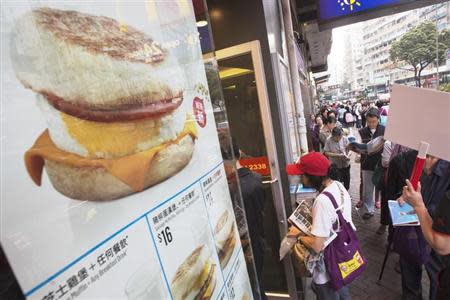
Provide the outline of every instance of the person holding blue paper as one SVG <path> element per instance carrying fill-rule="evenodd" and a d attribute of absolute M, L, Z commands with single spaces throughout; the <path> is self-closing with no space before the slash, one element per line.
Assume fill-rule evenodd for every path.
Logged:
<path fill-rule="evenodd" d="M 435 251 L 431 251 L 427 246 L 424 250 L 420 245 L 424 243 L 428 245 L 421 229 L 417 227 L 417 231 L 413 226 L 399 227 L 394 230 L 393 239 L 393 245 L 394 251 L 400 255 L 400 264 L 402 283 L 402 295 L 403 299 L 423 299 L 422 290 L 422 273 L 424 268 L 430 280 L 430 288 L 429 299 L 432 300 L 436 299 L 437 291 L 437 279 L 441 267 L 440 259 Z M 429 213 L 432 218 L 436 216 L 438 212 L 437 208 L 441 200 L 450 188 L 450 162 L 438 158 L 428 154 L 420 180 L 421 186 L 421 194 L 425 205 Z M 402 194 L 406 179 L 410 177 L 416 157 L 418 153 L 415 149 L 400 154 L 393 159 L 389 164 L 387 194 L 387 199 L 398 199 Z M 414 239 L 418 247 L 411 247 L 409 243 L 413 243 Z"/>
<path fill-rule="evenodd" d="M 402 195 L 398 200 L 401 205 L 405 201 L 413 207 L 419 219 L 421 228 L 425 238 L 429 244 L 440 257 L 443 264 L 443 270 L 440 272 L 438 280 L 438 287 L 436 299 L 450 299 L 450 190 L 447 191 L 439 203 L 437 209 L 433 218 L 430 216 L 423 199 L 421 192 L 421 185 L 419 181 L 417 191 L 415 191 L 410 181 L 406 180 L 406 186 L 404 186 Z"/>

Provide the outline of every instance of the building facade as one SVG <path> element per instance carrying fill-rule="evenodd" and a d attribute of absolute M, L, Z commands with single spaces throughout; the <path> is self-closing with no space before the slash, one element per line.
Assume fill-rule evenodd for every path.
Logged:
<path fill-rule="evenodd" d="M 395 82 L 406 82 L 413 78 L 414 74 L 411 70 L 410 66 L 403 64 L 394 64 L 390 59 L 390 49 L 393 43 L 399 39 L 406 33 L 413 28 L 423 22 L 428 21 L 436 22 L 439 30 L 450 28 L 450 2 L 443 3 L 411 11 L 384 17 L 368 21 L 362 24 L 353 24 L 347 33 L 352 36 L 352 55 L 353 62 L 352 89 L 361 91 L 367 89 L 376 94 L 388 91 L 389 85 Z M 430 64 L 430 66 L 424 70 L 423 75 L 431 74 L 437 70 L 435 64 Z M 450 71 L 444 66 L 438 70 L 444 73 Z M 444 65 L 446 61 L 441 61 L 440 66 Z"/>

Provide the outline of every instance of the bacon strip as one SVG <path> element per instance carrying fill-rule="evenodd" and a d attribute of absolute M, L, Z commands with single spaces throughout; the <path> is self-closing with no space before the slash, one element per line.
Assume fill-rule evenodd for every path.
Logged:
<path fill-rule="evenodd" d="M 76 104 L 68 102 L 58 96 L 48 92 L 41 92 L 47 100 L 55 109 L 75 117 L 85 120 L 108 123 L 115 122 L 138 120 L 152 118 L 156 118 L 174 111 L 181 105 L 183 98 L 181 94 L 175 98 L 169 99 L 164 99 L 154 102 L 145 104 L 141 103 L 131 104 L 123 104 L 115 110 L 107 109 L 94 109 L 78 103 Z"/>

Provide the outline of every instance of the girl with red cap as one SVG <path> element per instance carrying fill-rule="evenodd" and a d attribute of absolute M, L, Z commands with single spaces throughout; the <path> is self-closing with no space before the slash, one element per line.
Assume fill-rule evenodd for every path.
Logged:
<path fill-rule="evenodd" d="M 323 154 L 316 152 L 312 152 L 301 157 L 297 163 L 291 165 L 287 165 L 286 170 L 289 175 L 301 175 L 301 181 L 304 187 L 311 187 L 319 191 L 319 195 L 315 198 L 311 213 L 312 219 L 311 236 L 301 235 L 301 232 L 293 226 L 289 230 L 288 236 L 298 235 L 298 240 L 316 253 L 322 252 L 325 248 L 325 242 L 334 234 L 333 226 L 338 219 L 336 211 L 330 198 L 323 193 L 329 192 L 337 202 L 338 210 L 341 210 L 343 217 L 351 226 L 354 231 L 355 229 L 351 215 L 351 199 L 349 194 L 345 188 L 341 183 L 330 178 L 335 168 Z M 318 300 L 343 299 L 350 299 L 348 284 L 337 290 L 330 285 L 330 277 L 325 268 L 315 268 L 313 272 L 313 280 L 312 287 L 317 296 Z"/>

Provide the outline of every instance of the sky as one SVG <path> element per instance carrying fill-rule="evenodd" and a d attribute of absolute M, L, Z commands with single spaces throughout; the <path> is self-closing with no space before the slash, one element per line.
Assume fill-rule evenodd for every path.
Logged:
<path fill-rule="evenodd" d="M 345 26 L 343 27 L 335 28 L 332 32 L 332 45 L 330 54 L 328 58 L 328 70 L 330 74 L 329 84 L 332 85 L 342 83 L 343 79 L 344 70 L 344 62 L 343 55 L 346 51 L 345 46 L 345 36 L 349 26 Z"/>

